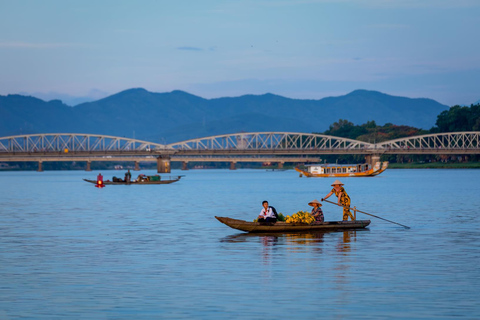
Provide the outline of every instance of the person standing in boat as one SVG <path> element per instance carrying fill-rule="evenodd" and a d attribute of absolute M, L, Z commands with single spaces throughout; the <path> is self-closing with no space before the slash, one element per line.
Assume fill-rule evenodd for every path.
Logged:
<path fill-rule="evenodd" d="M 274 223 L 278 220 L 277 219 L 273 211 L 272 207 L 269 207 L 268 201 L 264 200 L 266 201 L 261 202 L 263 207 L 258 217 L 257 221 L 261 223 Z"/>
<path fill-rule="evenodd" d="M 315 221 L 324 223 L 324 216 L 323 212 L 321 208 L 322 204 L 317 200 L 314 200 L 310 202 L 309 201 L 308 205 L 313 207 L 312 210 L 311 214 L 315 219 Z"/>
<path fill-rule="evenodd" d="M 350 206 L 351 202 L 350 198 L 343 187 L 344 184 L 339 181 L 340 180 L 334 180 L 336 181 L 332 184 L 333 190 L 323 198 L 322 201 L 327 199 L 333 194 L 337 195 L 338 200 L 337 204 L 343 206 L 343 221 L 347 221 L 350 216 L 351 221 L 355 220 L 355 219 L 350 211 Z"/>
<path fill-rule="evenodd" d="M 125 174 L 125 182 L 130 183 L 131 181 L 131 174 L 129 168 L 128 170 Z"/>

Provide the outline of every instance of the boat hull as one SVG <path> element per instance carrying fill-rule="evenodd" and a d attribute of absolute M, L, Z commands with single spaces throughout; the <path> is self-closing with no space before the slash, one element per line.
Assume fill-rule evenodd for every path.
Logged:
<path fill-rule="evenodd" d="M 351 173 L 339 173 L 319 174 L 315 174 L 302 170 L 298 168 L 295 168 L 296 171 L 302 174 L 307 177 L 364 177 L 371 176 L 375 175 L 373 170 L 374 169 L 363 172 Z"/>
<path fill-rule="evenodd" d="M 377 165 L 373 168 L 369 170 L 360 172 L 338 173 L 313 173 L 297 168 L 295 168 L 296 171 L 307 177 L 335 177 L 339 178 L 344 177 L 363 177 L 374 176 L 379 174 L 386 170 L 388 166 L 388 161 L 386 161 L 381 164 L 380 162 L 377 162 Z"/>
<path fill-rule="evenodd" d="M 315 222 L 311 224 L 292 224 L 281 221 L 277 221 L 274 225 L 267 225 L 256 222 L 249 222 L 244 220 L 234 219 L 226 217 L 219 217 L 215 216 L 216 219 L 222 223 L 234 229 L 240 230 L 245 232 L 254 233 L 293 232 L 330 231 L 352 229 L 359 229 L 367 227 L 371 221 L 369 220 L 341 221 L 334 221 L 321 223 Z"/>
<path fill-rule="evenodd" d="M 389 162 L 387 161 L 386 161 L 382 163 L 382 165 L 381 169 L 377 171 L 372 174 L 374 176 L 379 174 L 385 171 L 388 167 Z"/>
<path fill-rule="evenodd" d="M 149 185 L 168 184 L 173 183 L 179 181 L 181 178 L 181 176 L 177 177 L 179 178 L 169 180 L 149 181 L 145 181 L 141 182 L 133 181 L 129 183 L 125 182 L 121 182 L 105 181 L 102 183 L 105 185 Z M 85 181 L 90 183 L 97 184 L 97 180 L 83 179 Z"/>

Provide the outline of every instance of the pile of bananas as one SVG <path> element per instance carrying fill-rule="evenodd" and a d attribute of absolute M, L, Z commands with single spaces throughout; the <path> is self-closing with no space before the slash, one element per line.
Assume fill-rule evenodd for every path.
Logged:
<path fill-rule="evenodd" d="M 305 211 L 299 211 L 291 216 L 288 216 L 287 214 L 285 222 L 286 221 L 288 223 L 298 224 L 299 223 L 309 224 L 314 222 L 316 220 L 315 219 L 309 212 Z"/>

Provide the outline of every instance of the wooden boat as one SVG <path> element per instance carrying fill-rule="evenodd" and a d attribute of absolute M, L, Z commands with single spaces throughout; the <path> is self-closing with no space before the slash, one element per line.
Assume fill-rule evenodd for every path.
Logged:
<path fill-rule="evenodd" d="M 116 182 L 108 180 L 103 182 L 104 185 L 151 185 L 164 184 L 168 184 L 176 182 L 180 180 L 182 176 L 177 176 L 177 178 L 163 179 L 156 180 L 152 181 L 137 181 L 135 180 L 128 183 L 129 182 Z M 97 180 L 86 179 L 82 179 L 85 181 L 90 183 L 97 184 Z"/>
<path fill-rule="evenodd" d="M 296 167 L 295 170 L 303 175 L 307 177 L 359 177 L 374 176 L 379 174 L 386 170 L 388 166 L 388 161 L 382 162 L 378 162 L 372 167 L 368 164 L 316 164 L 306 165 L 307 170 L 303 170 Z"/>
<path fill-rule="evenodd" d="M 384 161 L 382 164 L 381 168 L 379 168 L 381 169 L 377 171 L 372 174 L 374 176 L 379 174 L 385 171 L 388 167 L 389 162 L 388 161 Z"/>
<path fill-rule="evenodd" d="M 315 222 L 311 224 L 294 224 L 278 221 L 274 224 L 269 225 L 253 222 L 225 217 L 219 217 L 215 216 L 216 219 L 234 229 L 252 233 L 262 233 L 285 232 L 301 232 L 324 231 L 330 231 L 350 229 L 358 229 L 367 227 L 371 221 L 367 220 L 341 221 L 333 221 L 321 223 L 319 222 Z"/>

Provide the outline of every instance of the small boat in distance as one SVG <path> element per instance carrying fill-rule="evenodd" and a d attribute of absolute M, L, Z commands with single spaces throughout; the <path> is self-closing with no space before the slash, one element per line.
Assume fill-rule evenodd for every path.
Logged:
<path fill-rule="evenodd" d="M 103 181 L 104 186 L 105 185 L 149 185 L 168 184 L 176 182 L 180 180 L 182 176 L 178 176 L 175 178 L 169 177 L 169 179 L 163 179 L 159 176 L 157 175 L 155 176 L 148 176 L 148 178 L 147 179 L 143 179 L 133 180 L 129 182 L 123 181 L 122 179 L 118 179 L 117 181 L 112 181 L 109 180 Z M 85 181 L 90 183 L 97 184 L 97 180 L 86 179 L 82 179 Z"/>
<path fill-rule="evenodd" d="M 372 168 L 369 164 L 317 164 L 305 165 L 306 169 L 307 170 L 303 170 L 297 167 L 294 169 L 298 172 L 307 177 L 357 177 L 374 176 L 379 174 L 386 170 L 388 166 L 388 161 L 382 162 L 376 162 Z"/>
<path fill-rule="evenodd" d="M 251 233 L 292 232 L 301 232 L 324 231 L 333 231 L 351 229 L 359 229 L 367 227 L 371 221 L 367 220 L 342 221 L 318 222 L 314 222 L 310 224 L 295 224 L 278 221 L 273 224 L 262 224 L 257 222 L 253 222 L 225 217 L 219 217 L 215 216 L 216 219 L 222 223 L 234 229 L 235 229 Z"/>

